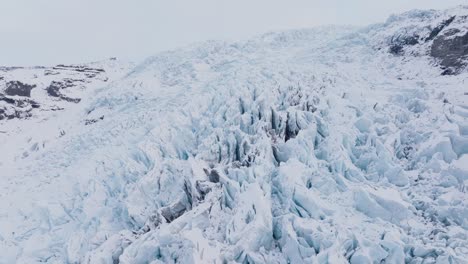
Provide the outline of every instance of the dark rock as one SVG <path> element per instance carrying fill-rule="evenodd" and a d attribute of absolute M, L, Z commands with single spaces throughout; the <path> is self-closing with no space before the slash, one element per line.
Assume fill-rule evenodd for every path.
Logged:
<path fill-rule="evenodd" d="M 395 44 L 390 46 L 389 51 L 392 54 L 397 55 L 401 55 L 403 51 L 403 46 Z"/>
<path fill-rule="evenodd" d="M 48 86 L 46 90 L 49 96 L 56 97 L 69 102 L 78 103 L 82 100 L 78 98 L 71 98 L 63 95 L 60 91 L 60 90 L 71 87 L 75 86 L 74 82 L 79 81 L 81 82 L 83 80 L 73 80 L 67 79 L 61 82 L 56 81 L 52 81 L 50 85 Z"/>
<path fill-rule="evenodd" d="M 467 66 L 468 62 L 468 33 L 462 36 L 453 36 L 461 32 L 457 29 L 452 29 L 437 37 L 434 41 L 431 48 L 430 55 L 439 61 L 439 64 L 446 70 L 441 74 L 446 75 L 451 75 L 459 73 L 463 68 Z"/>
<path fill-rule="evenodd" d="M 0 107 L 0 120 L 6 119 L 23 118 L 27 118 L 32 116 L 31 111 L 32 109 L 40 107 L 39 103 L 29 99 L 17 99 L 5 97 L 3 94 L 0 94 L 0 101 L 5 102 L 11 106 Z"/>
<path fill-rule="evenodd" d="M 76 82 L 84 82 L 83 80 L 79 79 L 65 79 L 61 81 L 52 81 L 48 88 L 47 89 L 48 94 L 51 96 L 56 97 L 60 97 L 61 95 L 60 90 L 68 88 L 73 87 L 76 85 Z"/>
<path fill-rule="evenodd" d="M 412 35 L 410 36 L 401 35 L 391 39 L 389 51 L 392 54 L 397 55 L 401 55 L 403 52 L 404 46 L 413 46 L 417 44 L 419 44 L 419 35 Z"/>
<path fill-rule="evenodd" d="M 15 100 L 10 98 L 5 97 L 2 95 L 0 95 L 0 101 L 3 101 L 9 104 L 15 105 Z"/>
<path fill-rule="evenodd" d="M 46 90 L 47 90 L 48 95 L 54 97 L 60 97 L 61 95 L 62 94 L 58 91 L 62 88 L 56 84 L 58 83 L 54 81 L 52 81 L 52 83 L 48 86 Z"/>
<path fill-rule="evenodd" d="M 209 181 L 213 183 L 218 183 L 220 181 L 220 177 L 219 173 L 215 170 L 214 169 L 210 171 L 209 170 L 204 168 L 205 169 L 203 169 L 205 173 L 208 177 Z"/>
<path fill-rule="evenodd" d="M 46 111 L 59 111 L 64 110 L 64 108 L 56 106 L 53 106 Z"/>
<path fill-rule="evenodd" d="M 18 81 L 11 81 L 6 84 L 5 94 L 12 96 L 21 96 L 30 97 L 31 93 L 31 90 L 37 86 L 35 85 L 30 85 L 22 83 Z"/>
<path fill-rule="evenodd" d="M 16 118 L 22 119 L 20 118 L 27 118 L 33 115 L 30 113 L 31 109 L 21 109 L 14 108 L 12 111 L 7 111 L 12 114 L 8 114 L 6 109 L 6 108 L 2 107 L 4 108 L 0 108 L 0 120 L 8 119 L 8 120 Z"/>
<path fill-rule="evenodd" d="M 85 125 L 88 125 L 93 124 L 99 121 L 100 120 L 104 120 L 104 116 L 100 116 L 102 117 L 99 117 L 99 119 L 86 119 L 85 121 Z"/>
<path fill-rule="evenodd" d="M 6 72 L 15 70 L 19 69 L 23 69 L 23 67 L 10 67 L 0 66 L 0 71 Z"/>
<path fill-rule="evenodd" d="M 407 36 L 401 39 L 400 42 L 401 44 L 406 45 L 415 46 L 413 45 L 419 44 L 419 36 L 417 35 L 413 35 L 415 36 Z"/>
<path fill-rule="evenodd" d="M 217 183 L 218 183 L 220 179 L 220 175 L 219 174 L 216 170 L 212 170 L 209 176 L 209 178 L 210 182 Z"/>
<path fill-rule="evenodd" d="M 425 40 L 426 42 L 431 40 L 435 38 L 442 30 L 453 22 L 455 18 L 455 16 L 452 16 L 452 17 L 448 19 L 443 22 L 438 26 L 432 30 L 430 34 Z"/>
<path fill-rule="evenodd" d="M 99 75 L 106 72 L 105 71 L 104 69 L 87 67 L 86 66 L 74 65 L 66 65 L 60 64 L 52 68 L 53 70 L 64 71 L 64 70 L 69 71 L 74 71 L 82 73 L 87 77 L 85 78 L 94 78 Z"/>
<path fill-rule="evenodd" d="M 50 70 L 46 70 L 45 72 L 44 70 L 44 74 L 45 76 L 52 75 L 59 75 L 60 73 L 59 72 Z"/>
<path fill-rule="evenodd" d="M 64 96 L 63 96 L 60 98 L 68 102 L 74 103 L 78 103 L 82 100 L 79 98 L 72 98 Z"/>
<path fill-rule="evenodd" d="M 54 67 L 53 68 L 53 69 L 60 70 L 68 70 L 80 72 L 97 73 L 102 73 L 106 71 L 104 69 L 85 67 L 87 66 L 71 65 L 66 65 L 60 64 Z"/>
<path fill-rule="evenodd" d="M 86 119 L 85 121 L 85 125 L 90 125 L 95 123 L 99 120 L 93 119 Z"/>
<path fill-rule="evenodd" d="M 451 69 L 446 69 L 440 74 L 444 76 L 447 75 L 453 75 L 454 73 L 455 72 Z"/>
<path fill-rule="evenodd" d="M 180 201 L 168 206 L 161 209 L 161 214 L 166 220 L 169 223 L 173 221 L 182 215 L 187 211 L 187 209 L 183 202 Z"/>
<path fill-rule="evenodd" d="M 28 99 L 15 99 L 6 97 L 2 94 L 0 94 L 0 101 L 3 101 L 13 106 L 23 108 L 30 106 L 33 108 L 39 108 L 40 106 L 38 103 L 32 100 Z"/>
<path fill-rule="evenodd" d="M 203 181 L 196 181 L 196 183 L 195 187 L 198 193 L 198 200 L 204 200 L 206 195 L 210 192 L 211 192 L 212 188 L 212 183 Z"/>

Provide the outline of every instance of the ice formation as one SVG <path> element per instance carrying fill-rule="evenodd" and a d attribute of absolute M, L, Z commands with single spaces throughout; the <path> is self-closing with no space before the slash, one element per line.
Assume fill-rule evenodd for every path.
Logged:
<path fill-rule="evenodd" d="M 23 118 L 0 120 L 0 263 L 357 263 L 465 263 L 468 256 L 468 73 L 465 61 L 468 31 L 468 6 L 442 11 L 413 11 L 389 18 L 386 23 L 361 28 L 333 26 L 266 34 L 248 41 L 229 43 L 212 41 L 150 57 L 136 67 L 125 66 L 128 72 L 115 75 L 109 82 L 89 87 L 77 103 L 65 101 L 60 111 L 48 112 L 32 110 Z M 456 53 L 457 43 L 465 47 L 465 55 Z M 443 54 L 442 41 L 453 48 Z M 25 87 L 22 91 L 35 93 L 38 88 Z"/>

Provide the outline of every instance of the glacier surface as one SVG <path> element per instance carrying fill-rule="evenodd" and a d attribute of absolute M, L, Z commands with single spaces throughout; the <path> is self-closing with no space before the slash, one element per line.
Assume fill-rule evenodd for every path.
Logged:
<path fill-rule="evenodd" d="M 268 34 L 246 41 L 231 43 L 212 41 L 150 57 L 109 83 L 87 91 L 80 103 L 51 115 L 33 114 L 42 118 L 0 122 L 0 263 L 374 263 L 468 263 L 468 70 L 458 70 L 457 74 L 443 74 L 435 59 L 426 52 L 434 39 L 417 45 L 402 46 L 397 54 L 387 51 L 397 36 L 430 36 L 433 28 L 452 16 L 468 18 L 468 7 L 443 11 L 413 11 L 391 18 L 385 23 L 362 28 L 332 26 Z M 455 20 L 445 30 L 456 27 L 460 36 L 468 31 L 466 20 Z"/>

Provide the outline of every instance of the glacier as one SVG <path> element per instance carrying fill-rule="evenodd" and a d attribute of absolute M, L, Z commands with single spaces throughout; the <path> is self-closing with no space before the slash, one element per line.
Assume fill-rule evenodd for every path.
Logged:
<path fill-rule="evenodd" d="M 468 6 L 441 11 L 412 11 L 391 17 L 384 23 L 363 27 L 330 26 L 265 34 L 249 40 L 234 42 L 210 41 L 155 55 L 138 64 L 119 68 L 108 82 L 99 82 L 83 92 L 79 103 L 62 102 L 64 110 L 51 112 L 35 111 L 26 119 L 0 120 L 0 263 L 367 263 L 468 263 L 468 70 L 462 60 L 454 63 L 430 52 L 442 35 L 451 41 L 468 35 Z"/>

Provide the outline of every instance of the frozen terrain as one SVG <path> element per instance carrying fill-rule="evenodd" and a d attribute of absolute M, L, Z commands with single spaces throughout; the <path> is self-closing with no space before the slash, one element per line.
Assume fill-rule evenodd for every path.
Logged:
<path fill-rule="evenodd" d="M 442 11 L 414 11 L 391 17 L 384 23 L 363 28 L 345 27 L 327 27 L 266 34 L 250 40 L 234 43 L 208 42 L 156 55 L 135 66 L 113 60 L 69 68 L 95 70 L 93 78 L 78 70 L 72 78 L 60 69 L 58 75 L 46 75 L 43 68 L 22 69 L 6 68 L 0 72 L 0 159 L 0 263 L 273 263 L 468 263 L 468 6 Z M 66 86 L 65 79 L 83 80 L 83 85 Z M 49 86 L 54 83 L 65 84 L 56 89 Z"/>

